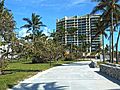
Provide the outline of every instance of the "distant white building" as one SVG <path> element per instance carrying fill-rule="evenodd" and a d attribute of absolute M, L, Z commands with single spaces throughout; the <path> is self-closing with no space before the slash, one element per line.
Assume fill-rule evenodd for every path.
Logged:
<path fill-rule="evenodd" d="M 76 33 L 75 32 L 74 36 L 68 35 L 70 34 L 65 34 L 64 38 L 63 39 L 62 43 L 66 45 L 68 44 L 72 44 L 71 43 L 78 46 L 82 44 L 82 42 L 80 38 L 79 39 L 80 35 L 83 35 L 87 38 L 83 39 L 83 42 L 87 43 L 85 44 L 91 43 L 91 46 L 87 48 L 87 50 L 86 51 L 91 53 L 92 52 L 97 50 L 99 48 L 96 46 L 101 45 L 101 36 L 97 36 L 99 37 L 97 38 L 96 39 L 92 41 L 92 39 L 96 34 L 97 32 L 95 24 L 98 20 L 100 17 L 100 15 L 88 15 L 90 14 L 83 16 L 77 16 L 69 17 L 65 16 L 65 17 L 61 19 L 57 19 L 56 24 L 56 31 L 59 31 L 61 26 L 65 28 L 67 30 L 71 28 L 73 28 L 73 27 L 78 29 Z"/>

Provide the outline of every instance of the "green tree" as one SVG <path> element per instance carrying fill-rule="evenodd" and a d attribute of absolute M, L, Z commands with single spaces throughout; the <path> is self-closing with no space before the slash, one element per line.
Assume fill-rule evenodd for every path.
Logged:
<path fill-rule="evenodd" d="M 105 54 L 104 41 L 104 35 L 106 39 L 107 37 L 107 35 L 105 31 L 107 27 L 107 24 L 102 21 L 100 21 L 96 23 L 96 28 L 97 26 L 96 32 L 97 32 L 95 36 L 95 37 L 99 37 L 97 36 L 102 35 L 102 50 L 103 58 L 103 62 L 105 62 Z"/>
<path fill-rule="evenodd" d="M 42 23 L 41 18 L 43 17 L 39 17 L 41 16 L 34 14 L 36 13 L 32 13 L 31 19 L 27 18 L 23 18 L 23 20 L 27 22 L 24 26 L 20 27 L 23 28 L 27 28 L 28 29 L 27 32 L 32 31 L 33 37 L 33 43 L 35 40 L 35 36 L 36 32 L 40 30 L 41 28 L 41 26 L 46 26 Z"/>
<path fill-rule="evenodd" d="M 15 27 L 15 23 L 12 12 L 6 8 L 4 6 L 4 0 L 1 0 L 0 3 L 0 34 L 1 38 L 0 36 L 1 42 L 0 40 L 1 45 L 0 46 L 4 46 L 2 45 L 6 46 L 7 44 L 7 49 L 6 50 L 2 48 L 1 47 L 2 53 L 0 60 L 0 64 L 1 72 L 2 72 L 4 68 L 2 67 L 6 66 L 5 63 L 5 57 L 8 57 L 9 53 L 10 54 L 9 50 L 10 48 L 13 44 L 13 39 L 15 35 L 14 31 Z"/>
<path fill-rule="evenodd" d="M 95 12 L 101 11 L 102 13 L 101 18 L 103 19 L 104 23 L 109 23 L 110 28 L 111 28 L 110 32 L 111 36 L 112 48 L 112 62 L 113 64 L 114 52 L 114 39 L 113 41 L 114 37 L 114 26 L 117 22 L 118 23 L 120 15 L 120 5 L 118 3 L 120 0 L 94 0 L 92 1 L 97 1 L 98 3 L 98 5 L 93 9 L 92 14 L 97 13 Z"/>
<path fill-rule="evenodd" d="M 59 30 L 55 32 L 56 37 L 62 44 L 66 44 L 65 43 L 66 39 L 65 41 L 66 37 L 65 39 L 67 33 L 66 29 L 62 26 L 61 26 L 57 29 Z"/>
<path fill-rule="evenodd" d="M 81 50 L 83 53 L 83 47 L 84 41 L 86 38 L 86 36 L 85 35 L 81 35 L 80 34 L 79 39 L 81 42 Z"/>
<path fill-rule="evenodd" d="M 27 32 L 32 32 L 31 36 L 32 36 L 33 52 L 35 58 L 36 51 L 35 48 L 35 44 L 36 40 L 35 42 L 36 38 L 35 40 L 36 35 L 35 37 L 36 33 L 38 33 L 38 31 L 42 28 L 40 27 L 44 27 L 46 26 L 42 23 L 41 18 L 43 17 L 39 17 L 41 16 L 34 14 L 36 13 L 32 13 L 31 19 L 27 18 L 23 18 L 23 20 L 27 22 L 26 24 L 21 27 L 22 28 L 27 28 L 28 29 Z"/>
<path fill-rule="evenodd" d="M 74 27 L 70 27 L 72 28 L 67 29 L 67 35 L 70 35 L 70 38 L 73 39 L 74 39 L 74 36 L 76 32 L 78 29 Z M 73 42 L 72 41 L 74 40 L 71 40 L 71 47 L 70 52 L 74 52 L 72 50 Z"/>

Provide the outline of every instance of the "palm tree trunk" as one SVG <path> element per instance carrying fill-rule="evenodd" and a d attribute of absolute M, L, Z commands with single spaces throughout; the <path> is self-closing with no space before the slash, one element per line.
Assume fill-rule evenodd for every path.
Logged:
<path fill-rule="evenodd" d="M 116 42 L 116 62 L 118 65 L 118 46 Z"/>
<path fill-rule="evenodd" d="M 113 10 L 112 8 L 112 12 L 111 21 L 111 38 L 112 42 L 111 40 L 112 44 L 112 64 L 114 61 L 114 35 L 112 34 L 114 34 L 113 30 L 114 32 L 113 20 Z"/>
<path fill-rule="evenodd" d="M 116 44 L 116 62 L 118 65 L 118 44 L 120 35 L 120 31 L 119 31 Z"/>
<path fill-rule="evenodd" d="M 72 52 L 72 41 L 71 43 L 71 54 Z"/>
<path fill-rule="evenodd" d="M 103 56 L 103 62 L 105 62 L 105 56 L 104 45 L 104 35 L 102 33 L 102 44 L 103 48 L 102 52 Z"/>
<path fill-rule="evenodd" d="M 33 52 L 35 56 L 35 28 L 33 26 Z"/>
<path fill-rule="evenodd" d="M 109 49 L 110 61 L 108 62 L 112 62 L 112 61 L 111 57 L 112 59 L 111 51 L 111 33 L 110 31 L 110 36 L 109 45 Z"/>

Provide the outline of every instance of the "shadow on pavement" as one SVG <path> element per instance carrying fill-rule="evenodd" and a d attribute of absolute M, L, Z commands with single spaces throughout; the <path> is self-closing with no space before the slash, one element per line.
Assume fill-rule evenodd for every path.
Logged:
<path fill-rule="evenodd" d="M 120 89 L 107 89 L 110 90 L 120 90 Z"/>
<path fill-rule="evenodd" d="M 48 83 L 22 83 L 21 82 L 20 87 L 15 87 L 11 89 L 13 90 L 64 90 L 66 89 L 64 88 L 68 86 L 58 86 L 55 84 L 58 82 L 52 82 Z M 41 86 L 42 88 L 43 89 L 40 88 Z"/>
<path fill-rule="evenodd" d="M 89 63 L 73 63 L 69 64 L 64 64 L 61 66 L 78 66 L 89 65 Z"/>
<path fill-rule="evenodd" d="M 98 74 L 103 76 L 109 80 L 119 85 L 120 87 L 120 81 L 107 75 L 99 71 L 95 71 L 97 74 L 98 72 Z M 120 89 L 108 89 L 111 90 L 120 90 Z"/>

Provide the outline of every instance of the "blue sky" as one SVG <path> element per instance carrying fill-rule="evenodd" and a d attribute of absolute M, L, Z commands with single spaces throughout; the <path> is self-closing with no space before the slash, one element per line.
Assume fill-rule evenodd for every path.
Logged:
<path fill-rule="evenodd" d="M 40 15 L 42 17 L 42 21 L 46 26 L 47 24 L 47 26 L 44 31 L 45 33 L 50 32 L 52 32 L 56 27 L 56 20 L 57 18 L 61 18 L 65 16 L 73 16 L 78 15 L 82 16 L 83 15 L 88 14 L 92 11 L 93 7 L 97 4 L 95 2 L 91 2 L 91 0 L 6 0 L 5 2 L 5 6 L 11 10 L 12 10 L 12 11 L 14 15 L 14 17 L 17 23 L 17 26 L 18 28 L 25 24 L 25 23 L 22 19 L 23 17 L 27 17 L 29 18 L 31 17 L 31 13 L 33 13 L 33 12 Z M 23 36 L 26 35 L 26 30 L 24 29 L 20 30 L 19 29 L 19 34 Z M 116 38 L 113 39 L 116 41 Z M 104 42 L 107 43 L 107 40 Z M 117 36 L 117 34 L 114 35 Z M 120 48 L 119 49 L 120 51 Z"/>
<path fill-rule="evenodd" d="M 7 8 L 11 9 L 14 15 L 15 19 L 17 23 L 17 27 L 19 27 L 23 25 L 24 25 L 25 22 L 21 19 L 24 17 L 31 17 L 31 13 L 33 12 L 40 15 L 42 18 L 43 23 L 48 26 L 47 27 L 46 29 L 50 30 L 48 31 L 53 31 L 51 30 L 55 29 L 55 25 L 56 21 L 57 18 L 61 18 L 65 16 L 83 15 L 90 13 L 90 12 L 95 5 L 95 3 L 94 3 L 89 0 L 6 0 L 5 4 Z"/>

